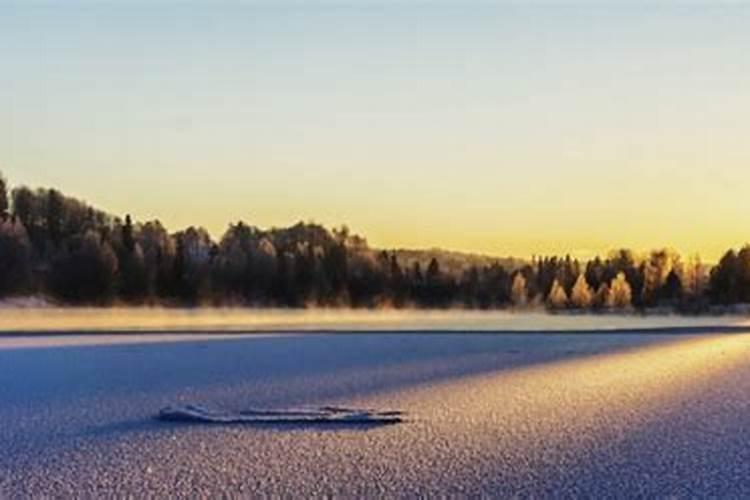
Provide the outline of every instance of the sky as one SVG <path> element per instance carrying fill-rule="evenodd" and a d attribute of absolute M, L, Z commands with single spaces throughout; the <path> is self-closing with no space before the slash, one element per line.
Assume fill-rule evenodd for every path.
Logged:
<path fill-rule="evenodd" d="M 263 227 L 288 225 L 304 219 L 332 226 L 346 224 L 378 247 L 438 247 L 498 255 L 569 253 L 584 258 L 622 246 L 642 250 L 666 246 L 710 260 L 750 239 L 750 2 L 640 1 L 533 2 L 513 1 L 278 1 L 274 2 L 84 1 L 49 2 L 0 0 L 0 169 L 12 185 L 52 186 L 118 215 L 129 213 L 140 220 L 158 218 L 172 230 L 201 224 L 218 238 L 230 222 L 241 220 Z"/>

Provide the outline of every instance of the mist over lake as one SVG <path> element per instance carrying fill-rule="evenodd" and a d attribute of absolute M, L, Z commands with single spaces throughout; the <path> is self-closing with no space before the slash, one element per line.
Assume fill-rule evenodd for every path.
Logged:
<path fill-rule="evenodd" d="M 98 308 L 10 307 L 0 308 L 0 331 L 37 332 L 130 331 L 202 332 L 240 332 L 369 331 L 437 331 L 538 332 L 562 330 L 571 332 L 606 330 L 735 326 L 748 324 L 748 320 L 737 316 L 712 316 L 690 317 L 664 314 L 642 315 L 624 315 L 620 314 L 600 315 L 563 314 L 550 315 L 544 312 L 480 311 L 452 310 L 391 310 L 303 309 L 299 310 L 279 309 L 212 308 L 181 309 L 177 308 L 132 308 L 128 307 Z"/>

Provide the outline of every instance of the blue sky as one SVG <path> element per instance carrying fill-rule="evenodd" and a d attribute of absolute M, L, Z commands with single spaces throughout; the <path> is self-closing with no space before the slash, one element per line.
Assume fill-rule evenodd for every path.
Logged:
<path fill-rule="evenodd" d="M 114 212 L 162 220 L 173 229 L 197 222 L 219 235 L 229 221 L 241 219 L 263 226 L 289 224 L 301 219 L 349 226 L 368 235 L 372 244 L 388 246 L 437 246 L 499 254 L 571 252 L 584 256 L 621 245 L 643 249 L 666 245 L 714 258 L 726 247 L 745 243 L 750 200 L 744 193 L 750 185 L 750 7 L 739 2 L 567 2 L 241 2 L 78 2 L 0 2 L 0 167 L 12 183 L 55 186 Z"/>

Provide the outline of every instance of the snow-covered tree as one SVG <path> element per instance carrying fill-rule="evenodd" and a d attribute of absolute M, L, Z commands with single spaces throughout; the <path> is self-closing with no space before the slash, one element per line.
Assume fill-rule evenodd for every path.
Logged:
<path fill-rule="evenodd" d="M 511 300 L 514 306 L 518 307 L 522 307 L 526 305 L 528 298 L 527 285 L 526 280 L 522 273 L 518 272 L 515 276 L 512 283 L 511 290 Z"/>
<path fill-rule="evenodd" d="M 571 291 L 570 302 L 573 307 L 581 309 L 585 309 L 591 306 L 593 298 L 593 293 L 584 275 L 585 274 L 579 274 Z"/>
<path fill-rule="evenodd" d="M 606 283 L 602 283 L 597 290 L 592 299 L 592 306 L 597 309 L 602 309 L 610 307 L 611 301 L 611 292 L 609 287 Z"/>
<path fill-rule="evenodd" d="M 620 272 L 612 281 L 610 287 L 611 292 L 610 297 L 610 306 L 615 308 L 622 309 L 630 307 L 632 298 L 632 293 L 630 285 L 627 280 L 624 273 Z"/>
<path fill-rule="evenodd" d="M 567 306 L 568 302 L 568 298 L 567 294 L 562 286 L 556 278 L 553 283 L 547 298 L 547 305 L 552 309 L 563 309 Z"/>

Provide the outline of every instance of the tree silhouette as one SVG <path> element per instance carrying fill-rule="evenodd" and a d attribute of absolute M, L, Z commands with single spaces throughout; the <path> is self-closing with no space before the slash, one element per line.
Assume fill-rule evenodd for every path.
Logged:
<path fill-rule="evenodd" d="M 8 196 L 8 192 L 7 181 L 3 174 L 0 171 L 0 218 L 5 219 L 9 214 L 10 205 Z"/>
<path fill-rule="evenodd" d="M 27 292 L 31 286 L 31 247 L 25 229 L 19 221 L 8 217 L 0 221 L 0 297 Z"/>
<path fill-rule="evenodd" d="M 611 291 L 609 287 L 606 283 L 602 283 L 597 290 L 595 294 L 592 299 L 592 307 L 596 310 L 600 310 L 605 309 L 611 307 L 612 301 L 611 295 Z"/>
<path fill-rule="evenodd" d="M 660 299 L 668 304 L 675 305 L 682 298 L 683 292 L 683 287 L 681 279 L 679 275 L 675 269 L 672 269 L 667 276 L 665 281 L 660 291 Z"/>
<path fill-rule="evenodd" d="M 318 224 L 300 222 L 289 227 L 264 229 L 241 222 L 231 225 L 216 243 L 204 228 L 192 227 L 170 234 L 157 220 L 138 223 L 128 214 L 121 220 L 53 189 L 33 189 L 23 186 L 12 188 L 9 201 L 7 183 L 0 173 L 0 296 L 19 294 L 45 294 L 64 303 L 107 304 L 117 301 L 174 305 L 229 304 L 234 305 L 300 307 L 318 306 L 377 307 L 381 306 L 442 308 L 453 306 L 482 309 L 547 305 L 551 309 L 589 310 L 670 307 L 680 311 L 701 311 L 750 302 L 750 246 L 728 251 L 712 269 L 694 256 L 684 263 L 675 251 L 660 249 L 642 255 L 623 248 L 583 263 L 569 256 L 534 256 L 531 262 L 514 259 L 498 259 L 439 251 L 370 249 L 366 239 L 345 227 L 329 230 Z"/>
<path fill-rule="evenodd" d="M 115 288 L 115 279 L 118 265 L 117 258 L 110 244 L 99 235 L 91 231 L 82 236 L 77 236 L 66 242 L 65 248 L 61 251 L 52 263 L 51 284 L 55 293 L 60 297 L 71 301 L 104 304 L 109 303 L 114 296 Z"/>
<path fill-rule="evenodd" d="M 711 272 L 710 277 L 709 292 L 712 302 L 725 305 L 737 303 L 740 298 L 739 282 L 740 283 L 741 268 L 739 260 L 734 250 L 729 250 L 723 255 L 718 264 Z"/>

